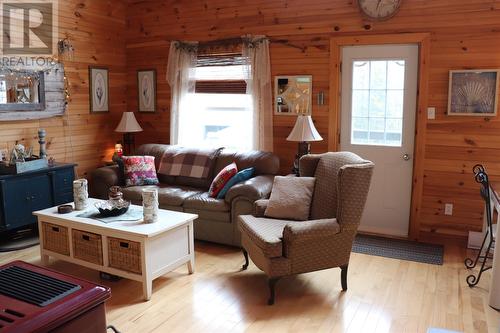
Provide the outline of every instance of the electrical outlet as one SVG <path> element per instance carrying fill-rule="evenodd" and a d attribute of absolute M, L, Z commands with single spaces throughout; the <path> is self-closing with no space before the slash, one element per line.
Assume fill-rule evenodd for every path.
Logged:
<path fill-rule="evenodd" d="M 435 119 L 436 110 L 435 107 L 429 107 L 427 108 L 428 116 L 427 114 L 428 118 L 429 119 Z"/>
<path fill-rule="evenodd" d="M 444 214 L 447 215 L 452 215 L 453 213 L 453 204 L 449 203 L 446 203 L 445 206 L 445 210 Z"/>

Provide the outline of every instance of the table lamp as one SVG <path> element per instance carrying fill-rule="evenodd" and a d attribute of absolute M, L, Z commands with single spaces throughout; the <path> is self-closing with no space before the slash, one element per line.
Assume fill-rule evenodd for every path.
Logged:
<path fill-rule="evenodd" d="M 133 112 L 124 112 L 120 121 L 114 132 L 124 133 L 123 138 L 123 142 L 126 148 L 125 153 L 128 154 L 133 154 L 133 148 L 135 144 L 134 135 L 133 133 L 143 131 L 143 130 L 137 121 L 135 117 Z"/>
<path fill-rule="evenodd" d="M 296 155 L 292 172 L 299 176 L 299 160 L 301 157 L 310 153 L 310 141 L 319 141 L 323 140 L 313 124 L 311 116 L 302 114 L 298 116 L 294 127 L 289 135 L 286 140 L 298 142 L 298 152 Z"/>

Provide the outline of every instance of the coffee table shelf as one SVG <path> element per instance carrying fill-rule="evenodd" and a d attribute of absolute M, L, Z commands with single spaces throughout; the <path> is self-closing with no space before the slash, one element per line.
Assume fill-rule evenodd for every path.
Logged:
<path fill-rule="evenodd" d="M 107 273 L 142 282 L 145 300 L 150 300 L 152 292 L 152 281 L 157 278 L 187 263 L 189 273 L 193 274 L 195 261 L 194 252 L 193 222 L 199 215 L 159 209 L 158 222 L 149 224 L 138 221 L 120 221 L 107 224 L 97 220 L 77 216 L 83 211 L 77 211 L 67 214 L 57 214 L 57 206 L 32 213 L 38 217 L 38 226 L 40 231 L 40 251 L 42 262 L 47 265 L 50 257 L 70 262 Z M 91 207 L 98 199 L 89 199 Z"/>

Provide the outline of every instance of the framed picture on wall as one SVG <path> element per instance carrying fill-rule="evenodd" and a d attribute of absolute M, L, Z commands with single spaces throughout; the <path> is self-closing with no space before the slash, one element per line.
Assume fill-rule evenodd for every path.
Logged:
<path fill-rule="evenodd" d="M 150 69 L 148 70 L 138 70 L 137 73 L 138 100 L 138 112 L 156 112 L 156 69 Z"/>
<path fill-rule="evenodd" d="M 495 116 L 497 113 L 497 100 L 499 81 L 499 76 L 500 70 L 495 69 L 489 70 L 451 70 L 449 74 L 448 114 L 448 115 L 469 116 Z"/>
<path fill-rule="evenodd" d="M 288 76 L 275 76 L 275 115 L 294 115 L 296 116 L 300 114 L 311 115 L 312 107 L 312 75 L 290 75 Z"/>
<path fill-rule="evenodd" d="M 97 67 L 89 66 L 89 83 L 90 105 L 90 113 L 96 113 L 109 112 L 109 81 L 108 68 L 102 67 Z"/>

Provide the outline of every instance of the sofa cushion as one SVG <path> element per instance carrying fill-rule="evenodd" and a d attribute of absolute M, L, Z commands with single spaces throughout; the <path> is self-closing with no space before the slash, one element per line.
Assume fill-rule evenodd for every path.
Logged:
<path fill-rule="evenodd" d="M 125 186 L 155 185 L 159 183 L 158 182 L 154 160 L 155 160 L 154 156 L 122 156 L 122 159 L 124 171 Z"/>
<path fill-rule="evenodd" d="M 173 150 L 174 150 L 178 147 L 176 146 L 161 144 L 142 144 L 135 150 L 135 154 L 138 155 L 145 155 L 154 156 L 155 158 L 155 162 L 156 170 L 159 170 L 160 163 L 163 155 L 164 155 L 166 151 Z"/>
<path fill-rule="evenodd" d="M 258 151 L 236 152 L 224 149 L 219 155 L 216 160 L 214 174 L 216 174 L 230 163 L 235 162 L 239 170 L 241 170 L 252 167 L 255 167 L 255 175 L 263 175 L 267 174 L 274 175 L 278 174 L 279 170 L 279 160 L 278 156 L 270 152 Z"/>
<path fill-rule="evenodd" d="M 183 205 L 184 208 L 188 209 L 192 209 L 212 211 L 219 211 L 226 212 L 230 211 L 230 205 L 226 203 L 223 199 L 219 199 L 215 198 L 209 196 L 208 191 L 203 193 L 194 195 L 186 199 Z"/>
<path fill-rule="evenodd" d="M 142 202 L 142 188 L 158 188 L 158 197 L 160 208 L 163 206 L 181 206 L 188 197 L 203 193 L 199 189 L 180 186 L 173 186 L 162 184 L 158 186 L 139 186 L 124 188 L 122 190 L 125 199 L 138 203 Z"/>
<path fill-rule="evenodd" d="M 295 221 L 253 217 L 252 215 L 239 215 L 239 228 L 241 232 L 246 234 L 262 251 L 265 256 L 269 258 L 280 257 L 282 256 L 282 243 L 283 231 L 286 225 Z"/>

